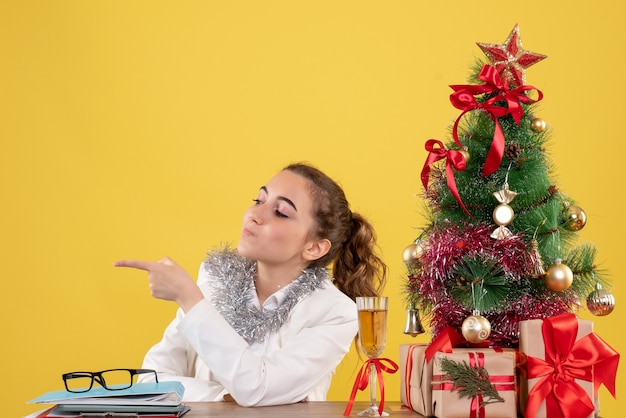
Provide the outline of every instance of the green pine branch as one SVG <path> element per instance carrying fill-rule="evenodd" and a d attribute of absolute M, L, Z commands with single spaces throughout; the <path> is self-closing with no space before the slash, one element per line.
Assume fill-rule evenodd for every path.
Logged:
<path fill-rule="evenodd" d="M 595 290 L 596 283 L 600 283 L 605 288 L 609 289 L 613 286 L 605 279 L 603 271 L 597 269 L 595 262 L 597 254 L 597 250 L 595 246 L 589 243 L 584 243 L 571 249 L 563 259 L 563 263 L 567 265 L 572 270 L 575 279 L 572 285 L 572 290 L 581 297 L 584 298 L 591 292 Z"/>
<path fill-rule="evenodd" d="M 504 402 L 504 400 L 489 380 L 489 375 L 486 369 L 483 367 L 472 368 L 467 362 L 456 362 L 447 358 L 441 358 L 441 369 L 445 374 L 445 378 L 450 380 L 454 383 L 453 390 L 457 391 L 460 397 L 472 398 L 476 397 L 480 393 L 484 397 L 481 406 L 493 403 Z"/>
<path fill-rule="evenodd" d="M 489 257 L 478 255 L 472 255 L 464 258 L 462 263 L 458 263 L 452 271 L 452 279 L 455 283 L 452 287 L 452 296 L 455 301 L 470 310 L 487 311 L 503 307 L 508 300 L 516 296 L 514 287 L 508 285 L 503 268 L 496 260 Z"/>

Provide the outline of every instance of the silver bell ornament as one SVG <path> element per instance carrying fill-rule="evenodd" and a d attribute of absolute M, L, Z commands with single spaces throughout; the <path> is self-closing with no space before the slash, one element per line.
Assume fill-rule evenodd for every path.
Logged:
<path fill-rule="evenodd" d="M 418 309 L 414 306 L 410 307 L 412 308 L 406 310 L 407 313 L 405 327 L 403 333 L 414 337 L 425 332 L 421 323 Z"/>

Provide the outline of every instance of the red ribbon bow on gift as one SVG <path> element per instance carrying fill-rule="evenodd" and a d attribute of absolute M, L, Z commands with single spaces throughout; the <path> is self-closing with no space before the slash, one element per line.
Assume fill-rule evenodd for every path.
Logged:
<path fill-rule="evenodd" d="M 504 134 L 497 118 L 510 114 L 519 127 L 521 118 L 525 114 L 520 103 L 529 104 L 540 101 L 543 96 L 541 91 L 531 86 L 520 86 L 511 90 L 495 68 L 489 65 L 484 65 L 477 78 L 486 83 L 481 85 L 455 85 L 449 86 L 455 91 L 450 97 L 451 103 L 463 112 L 456 120 L 453 128 L 452 135 L 456 143 L 463 149 L 458 136 L 458 125 L 463 115 L 472 110 L 481 109 L 489 113 L 496 125 L 492 142 L 482 173 L 485 177 L 496 171 L 501 163 L 504 150 Z M 479 104 L 474 96 L 482 94 L 495 94 L 495 96 Z M 524 93 L 533 90 L 537 91 L 539 97 L 535 100 L 530 98 Z M 497 104 L 506 101 L 506 107 Z"/>
<path fill-rule="evenodd" d="M 542 330 L 545 347 L 545 360 L 526 355 L 526 366 L 527 379 L 540 378 L 529 392 L 525 418 L 534 417 L 544 398 L 546 402 L 546 409 L 550 418 L 587 418 L 594 410 L 594 403 L 583 389 L 574 379 L 578 379 L 594 382 L 594 390 L 596 394 L 601 384 L 605 385 L 614 398 L 616 372 L 620 355 L 594 333 L 587 334 L 576 342 L 578 323 L 575 314 L 564 314 L 548 318 L 543 321 Z"/>
<path fill-rule="evenodd" d="M 368 385 L 372 366 L 375 368 L 377 375 L 380 388 L 381 397 L 378 412 L 381 417 L 384 409 L 384 383 L 382 373 L 384 371 L 393 374 L 398 371 L 399 367 L 395 362 L 387 358 L 369 358 L 363 365 L 359 371 L 347 406 L 344 412 L 343 416 L 349 416 L 355 400 L 357 390 L 364 390 Z M 383 363 L 388 363 L 388 366 Z"/>
<path fill-rule="evenodd" d="M 466 166 L 465 158 L 461 152 L 453 150 L 446 150 L 442 141 L 431 139 L 425 143 L 425 148 L 429 153 L 421 173 L 421 178 L 425 189 L 427 190 L 430 171 L 430 165 L 439 160 L 446 159 L 446 175 L 448 187 L 455 198 L 461 207 L 467 214 L 471 216 L 462 201 L 457 189 L 453 169 L 460 171 L 465 170 Z"/>

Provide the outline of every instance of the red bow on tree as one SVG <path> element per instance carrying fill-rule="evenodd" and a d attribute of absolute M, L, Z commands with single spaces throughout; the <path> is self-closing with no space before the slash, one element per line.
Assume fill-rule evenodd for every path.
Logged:
<path fill-rule="evenodd" d="M 442 141 L 431 139 L 425 143 L 425 148 L 429 153 L 421 173 L 421 178 L 425 189 L 427 190 L 430 171 L 430 165 L 435 162 L 446 158 L 446 174 L 448 187 L 455 198 L 461 207 L 467 214 L 471 216 L 463 203 L 457 189 L 453 169 L 460 171 L 465 170 L 466 166 L 465 158 L 461 152 L 453 150 L 446 150 Z"/>
<path fill-rule="evenodd" d="M 492 142 L 482 173 L 485 177 L 496 171 L 501 164 L 504 148 L 504 134 L 497 118 L 510 114 L 519 126 L 521 118 L 524 114 L 521 104 L 530 104 L 540 101 L 543 96 L 541 91 L 531 86 L 520 86 L 511 90 L 495 68 L 490 65 L 484 65 L 477 78 L 486 84 L 476 85 L 455 85 L 449 86 L 455 91 L 450 97 L 451 103 L 463 112 L 456 120 L 453 128 L 452 135 L 456 143 L 463 149 L 458 136 L 458 125 L 463 115 L 472 110 L 481 109 L 489 113 L 495 124 L 495 129 Z M 480 103 L 476 100 L 475 95 L 494 94 L 490 99 Z M 530 98 L 524 93 L 533 90 L 537 91 L 539 97 L 535 100 Z M 506 102 L 506 106 L 502 106 L 500 102 Z"/>

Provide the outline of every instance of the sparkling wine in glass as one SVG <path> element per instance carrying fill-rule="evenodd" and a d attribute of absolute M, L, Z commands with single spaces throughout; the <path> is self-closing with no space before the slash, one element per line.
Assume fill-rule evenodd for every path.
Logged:
<path fill-rule="evenodd" d="M 358 314 L 359 336 L 359 341 L 361 349 L 370 359 L 379 357 L 385 348 L 386 340 L 388 297 L 357 297 L 356 299 Z M 370 397 L 370 402 L 368 408 L 356 415 L 361 416 L 388 416 L 389 414 L 385 412 L 379 415 L 376 397 L 377 390 L 376 383 L 376 367 L 374 363 L 370 363 L 369 383 Z"/>

